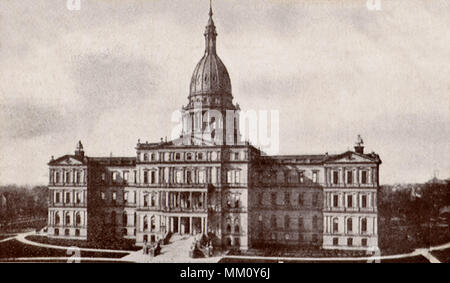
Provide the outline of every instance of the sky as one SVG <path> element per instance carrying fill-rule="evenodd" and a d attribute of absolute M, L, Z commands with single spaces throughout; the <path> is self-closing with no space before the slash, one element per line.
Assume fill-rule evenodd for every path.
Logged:
<path fill-rule="evenodd" d="M 364 139 L 366 152 L 374 151 L 381 156 L 380 182 L 384 184 L 406 182 L 425 182 L 435 174 L 440 178 L 450 178 L 450 63 L 450 1 L 380 0 L 380 6 L 368 6 L 366 0 L 307 1 L 267 0 L 214 0 L 214 19 L 217 30 L 217 52 L 230 73 L 234 100 L 243 110 L 266 111 L 275 110 L 279 115 L 279 154 L 307 154 L 340 153 L 353 148 L 358 133 Z M 1 0 L 0 5 L 0 184 L 45 184 L 48 180 L 48 162 L 50 158 L 72 153 L 80 139 L 88 156 L 134 156 L 137 140 L 153 142 L 170 135 L 175 124 L 171 119 L 173 113 L 186 104 L 192 72 L 205 51 L 203 34 L 208 18 L 209 0 L 80 0 L 80 10 L 69 9 L 64 0 Z"/>

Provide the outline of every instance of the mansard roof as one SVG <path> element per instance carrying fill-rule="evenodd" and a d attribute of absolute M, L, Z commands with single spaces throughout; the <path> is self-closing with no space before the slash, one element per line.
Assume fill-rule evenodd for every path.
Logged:
<path fill-rule="evenodd" d="M 136 163 L 136 157 L 92 157 L 73 155 L 65 155 L 53 160 L 48 163 L 49 166 L 66 165 L 98 165 L 119 166 L 134 166 Z"/>
<path fill-rule="evenodd" d="M 135 166 L 136 162 L 136 157 L 89 157 L 89 164 L 95 165 L 116 166 Z"/>
<path fill-rule="evenodd" d="M 373 152 L 369 154 L 362 154 L 351 151 L 347 151 L 340 154 L 327 154 L 303 155 L 281 155 L 265 156 L 261 156 L 262 162 L 268 165 L 271 164 L 284 164 L 321 165 L 333 163 L 381 163 L 379 156 Z"/>

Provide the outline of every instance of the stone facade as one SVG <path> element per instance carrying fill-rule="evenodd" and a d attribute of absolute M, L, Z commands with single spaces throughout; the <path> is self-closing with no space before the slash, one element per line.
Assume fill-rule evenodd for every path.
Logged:
<path fill-rule="evenodd" d="M 216 53 L 216 33 L 211 11 L 205 34 L 205 54 L 196 67 L 192 76 L 187 105 L 182 108 L 183 130 L 179 139 L 150 143 L 137 141 L 135 157 L 87 157 L 80 141 L 74 153 L 49 161 L 49 179 L 50 201 L 48 213 L 48 236 L 92 240 L 109 240 L 132 239 L 140 246 L 146 241 L 153 242 L 163 238 L 169 233 L 191 234 L 204 233 L 212 237 L 216 246 L 244 249 L 273 245 L 281 245 L 330 249 L 351 249 L 364 250 L 378 248 L 377 221 L 377 190 L 379 186 L 379 167 L 381 161 L 376 153 L 365 154 L 362 139 L 358 140 L 354 150 L 339 154 L 268 156 L 247 142 L 241 142 L 239 130 L 239 106 L 233 103 L 229 75 Z"/>

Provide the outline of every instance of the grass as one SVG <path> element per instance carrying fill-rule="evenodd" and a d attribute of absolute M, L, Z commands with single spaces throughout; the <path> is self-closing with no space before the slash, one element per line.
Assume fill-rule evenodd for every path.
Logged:
<path fill-rule="evenodd" d="M 81 240 L 65 239 L 50 238 L 46 236 L 33 235 L 29 235 L 25 239 L 35 242 L 46 244 L 62 246 L 68 246 L 66 247 L 75 246 L 81 248 L 107 249 L 136 251 L 142 248 L 135 246 L 135 240 L 124 239 L 116 242 L 106 243 L 93 242 Z"/>
<path fill-rule="evenodd" d="M 444 263 L 450 263 L 450 249 L 444 249 L 446 250 L 436 251 L 431 252 L 431 254 L 437 258 L 440 261 Z"/>
<path fill-rule="evenodd" d="M 13 239 L 5 242 L 0 243 L 0 259 L 10 258 L 31 257 L 68 257 L 73 255 L 73 253 L 69 253 L 65 250 L 41 247 L 29 245 L 22 243 L 17 240 Z M 115 258 L 120 258 L 126 255 L 122 253 L 89 252 L 85 251 L 80 251 L 80 257 L 92 257 Z"/>
<path fill-rule="evenodd" d="M 413 257 L 395 259 L 380 260 L 381 263 L 430 263 L 427 259 L 422 256 L 415 256 Z M 230 258 L 224 258 L 219 261 L 219 263 L 276 263 L 279 261 L 274 260 L 256 259 L 252 259 Z M 367 263 L 367 260 L 337 261 L 332 260 L 328 261 L 324 261 L 292 260 L 283 260 L 284 263 Z"/>

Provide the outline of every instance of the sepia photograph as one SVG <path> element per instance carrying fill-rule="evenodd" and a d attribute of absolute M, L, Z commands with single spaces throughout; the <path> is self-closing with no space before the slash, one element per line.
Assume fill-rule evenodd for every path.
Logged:
<path fill-rule="evenodd" d="M 235 278 L 271 279 L 280 275 L 270 264 L 293 263 L 450 263 L 450 0 L 21 0 L 0 0 L 0 263 L 170 263 L 185 264 L 173 272 L 176 278 L 204 279 Z M 245 262 L 259 265 L 242 267 Z"/>

